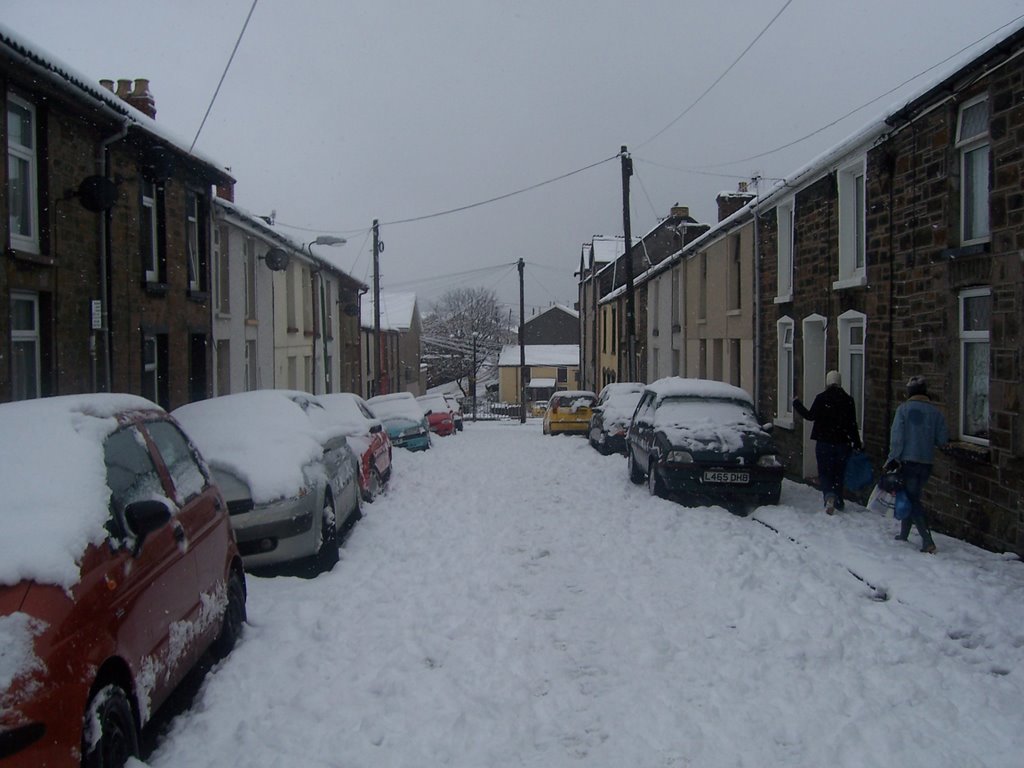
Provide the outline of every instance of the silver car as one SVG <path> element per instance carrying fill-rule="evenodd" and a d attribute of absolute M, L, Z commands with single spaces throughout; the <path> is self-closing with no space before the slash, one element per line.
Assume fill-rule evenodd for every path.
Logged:
<path fill-rule="evenodd" d="M 338 547 L 345 534 L 361 516 L 357 461 L 341 428 L 331 428 L 332 419 L 310 417 L 310 412 L 324 409 L 314 396 L 301 392 L 282 390 L 263 390 L 218 397 L 180 407 L 173 414 L 203 453 L 227 502 L 240 553 L 247 569 L 306 559 L 317 571 L 330 570 L 339 558 Z"/>

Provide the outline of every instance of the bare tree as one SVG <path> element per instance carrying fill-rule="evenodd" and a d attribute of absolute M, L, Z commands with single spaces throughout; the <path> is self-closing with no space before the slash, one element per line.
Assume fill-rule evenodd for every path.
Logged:
<path fill-rule="evenodd" d="M 455 380 L 463 394 L 468 392 L 471 378 L 476 378 L 485 368 L 494 366 L 494 357 L 503 344 L 510 342 L 512 335 L 503 317 L 499 303 L 493 291 L 483 288 L 456 288 L 448 291 L 434 304 L 423 321 L 423 359 L 427 366 L 427 385 L 434 386 Z M 474 346 L 476 354 L 474 367 Z"/>

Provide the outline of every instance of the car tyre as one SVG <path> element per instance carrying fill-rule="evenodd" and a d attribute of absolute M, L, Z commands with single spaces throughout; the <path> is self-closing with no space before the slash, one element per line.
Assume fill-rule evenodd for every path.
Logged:
<path fill-rule="evenodd" d="M 315 557 L 318 572 L 329 572 L 339 560 L 339 548 L 337 532 L 337 521 L 333 499 L 329 495 L 325 497 L 320 530 L 320 540 L 318 550 Z"/>
<path fill-rule="evenodd" d="M 211 647 L 211 652 L 214 658 L 218 660 L 225 658 L 234 648 L 243 631 L 243 626 L 247 618 L 246 613 L 246 594 L 243 578 L 237 571 L 232 571 L 227 582 L 227 602 L 220 632 Z"/>
<path fill-rule="evenodd" d="M 655 462 L 652 462 L 647 473 L 648 489 L 651 496 L 662 498 L 667 498 L 667 491 L 663 481 L 656 470 Z"/>
<path fill-rule="evenodd" d="M 379 471 L 376 467 L 371 467 L 370 474 L 366 491 L 363 495 L 363 500 L 369 503 L 373 503 L 377 496 L 383 492 L 384 486 L 384 482 Z"/>
<path fill-rule="evenodd" d="M 627 462 L 629 478 L 632 483 L 638 485 L 642 484 L 644 480 L 644 474 L 639 470 L 632 449 L 627 447 Z"/>
<path fill-rule="evenodd" d="M 82 751 L 83 757 L 82 768 L 123 768 L 130 758 L 139 756 L 138 731 L 127 693 L 118 685 L 112 684 L 103 687 L 92 696 L 87 707 Z M 90 733 L 93 727 L 99 727 L 100 733 L 94 744 L 90 744 Z"/>

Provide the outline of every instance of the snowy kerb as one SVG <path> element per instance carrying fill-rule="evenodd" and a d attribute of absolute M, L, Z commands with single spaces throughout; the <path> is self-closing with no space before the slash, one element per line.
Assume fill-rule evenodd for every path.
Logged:
<path fill-rule="evenodd" d="M 924 767 L 1019 766 L 1024 740 L 1024 564 L 939 535 L 935 557 L 892 539 L 897 525 L 848 503 L 846 512 L 826 517 L 815 489 L 786 482 L 780 507 L 762 507 L 750 518 L 738 518 L 717 507 L 689 509 L 629 484 L 622 456 L 600 456 L 580 437 L 542 437 L 539 419 L 526 423 L 477 423 L 419 455 L 396 450 L 393 487 L 356 527 L 333 571 L 314 580 L 249 578 L 249 625 L 238 648 L 208 676 L 191 711 L 179 717 L 148 763 L 153 768 L 169 766 L 563 766 L 879 766 Z"/>

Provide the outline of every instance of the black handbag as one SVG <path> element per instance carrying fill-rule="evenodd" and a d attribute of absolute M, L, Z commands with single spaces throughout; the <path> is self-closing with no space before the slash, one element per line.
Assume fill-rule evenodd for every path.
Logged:
<path fill-rule="evenodd" d="M 884 490 L 894 494 L 903 489 L 904 485 L 900 466 L 884 472 L 879 479 L 878 486 Z"/>

